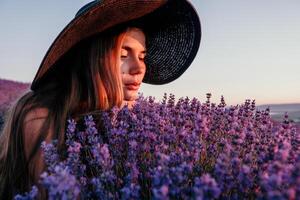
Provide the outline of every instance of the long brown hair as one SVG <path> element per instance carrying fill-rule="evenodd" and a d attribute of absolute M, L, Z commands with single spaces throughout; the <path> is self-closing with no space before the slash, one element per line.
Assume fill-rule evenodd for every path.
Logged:
<path fill-rule="evenodd" d="M 22 193 L 29 190 L 34 182 L 29 170 L 29 164 L 40 148 L 40 144 L 47 136 L 47 131 L 52 127 L 54 134 L 53 139 L 58 139 L 59 144 L 63 146 L 64 140 L 65 122 L 68 117 L 95 110 L 105 110 L 115 106 L 121 106 L 123 98 L 122 86 L 118 59 L 120 52 L 120 47 L 124 34 L 125 29 L 113 29 L 105 32 L 81 42 L 64 56 L 49 72 L 47 76 L 45 76 L 38 89 L 34 91 L 29 91 L 19 99 L 7 114 L 4 127 L 0 137 L 0 199 L 10 199 L 17 193 Z M 26 115 L 35 108 L 47 108 L 48 115 L 42 127 L 39 132 L 39 136 L 28 159 L 24 155 L 23 123 Z"/>

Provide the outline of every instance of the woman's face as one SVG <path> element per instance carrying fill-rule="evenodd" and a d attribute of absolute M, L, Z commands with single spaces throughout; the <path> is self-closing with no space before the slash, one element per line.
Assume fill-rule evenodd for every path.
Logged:
<path fill-rule="evenodd" d="M 120 65 L 122 76 L 124 99 L 126 101 L 133 101 L 137 98 L 137 94 L 141 83 L 144 77 L 146 70 L 146 66 L 144 60 L 146 53 L 145 36 L 143 32 L 139 29 L 135 28 L 130 28 L 125 34 L 123 41 L 121 45 L 121 52 Z"/>

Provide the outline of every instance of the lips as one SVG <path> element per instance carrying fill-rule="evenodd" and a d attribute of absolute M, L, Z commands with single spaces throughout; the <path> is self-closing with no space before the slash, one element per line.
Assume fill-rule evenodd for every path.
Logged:
<path fill-rule="evenodd" d="M 127 89 L 130 90 L 138 90 L 140 86 L 141 83 L 135 82 L 131 82 L 133 83 L 128 83 L 124 84 Z"/>

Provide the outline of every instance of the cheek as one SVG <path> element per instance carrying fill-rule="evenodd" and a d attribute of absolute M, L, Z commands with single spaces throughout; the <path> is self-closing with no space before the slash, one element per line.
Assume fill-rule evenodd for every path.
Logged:
<path fill-rule="evenodd" d="M 147 67 L 146 69 L 146 65 L 143 69 L 142 74 L 143 79 L 144 78 L 146 71 Z"/>
<path fill-rule="evenodd" d="M 121 75 L 123 73 L 124 69 L 124 62 L 121 60 L 120 60 L 119 64 Z"/>
<path fill-rule="evenodd" d="M 121 74 L 128 73 L 129 67 L 127 66 L 129 66 L 127 61 L 122 61 L 121 59 L 120 64 L 120 70 Z"/>

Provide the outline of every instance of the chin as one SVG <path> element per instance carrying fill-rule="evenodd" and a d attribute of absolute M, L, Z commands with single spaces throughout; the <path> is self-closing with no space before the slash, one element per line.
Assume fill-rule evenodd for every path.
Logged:
<path fill-rule="evenodd" d="M 124 96 L 124 100 L 127 101 L 133 101 L 137 99 L 137 94 L 136 93 L 132 94 L 125 93 Z"/>
<path fill-rule="evenodd" d="M 131 96 L 129 97 L 124 97 L 124 100 L 127 101 L 135 101 L 137 98 L 137 96 L 133 96 L 135 97 Z"/>

